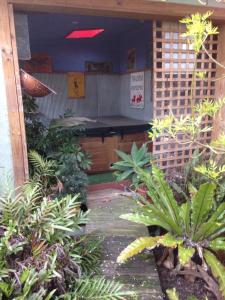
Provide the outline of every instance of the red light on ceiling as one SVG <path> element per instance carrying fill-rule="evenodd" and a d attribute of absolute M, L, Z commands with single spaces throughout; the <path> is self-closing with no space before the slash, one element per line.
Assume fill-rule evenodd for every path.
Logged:
<path fill-rule="evenodd" d="M 66 39 L 74 39 L 78 38 L 76 39 L 83 38 L 93 38 L 102 33 L 103 31 L 104 33 L 104 29 L 91 29 L 87 30 L 75 30 L 70 33 L 66 36 Z"/>

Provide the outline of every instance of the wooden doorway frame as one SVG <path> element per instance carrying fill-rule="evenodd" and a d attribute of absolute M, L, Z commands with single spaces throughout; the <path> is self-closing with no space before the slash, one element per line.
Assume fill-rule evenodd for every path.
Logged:
<path fill-rule="evenodd" d="M 144 0 L 109 0 L 105 1 L 101 0 L 34 0 L 0 0 L 0 48 L 3 61 L 4 75 L 5 77 L 9 119 L 13 164 L 14 178 L 16 186 L 22 184 L 28 177 L 28 166 L 26 144 L 26 140 L 23 111 L 22 96 L 20 85 L 18 58 L 16 45 L 15 30 L 13 12 L 14 9 L 25 11 L 54 12 L 106 16 L 156 20 L 160 19 L 177 19 L 189 14 L 195 13 L 197 11 L 203 13 L 211 8 L 205 7 L 196 7 L 189 5 L 166 3 Z M 217 22 L 225 23 L 225 9 L 217 8 L 213 8 L 214 13 L 213 17 Z"/>

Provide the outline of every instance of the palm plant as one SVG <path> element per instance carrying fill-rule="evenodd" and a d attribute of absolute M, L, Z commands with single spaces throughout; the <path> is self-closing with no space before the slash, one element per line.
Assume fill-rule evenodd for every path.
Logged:
<path fill-rule="evenodd" d="M 224 218 L 225 212 L 225 203 L 220 204 L 214 211 L 213 207 L 214 201 L 215 184 L 210 182 L 202 184 L 197 192 L 192 194 L 191 198 L 181 205 L 178 205 L 175 199 L 171 188 L 164 178 L 164 174 L 156 166 L 152 166 L 152 173 L 138 168 L 137 172 L 144 182 L 148 189 L 147 195 L 152 199 L 152 203 L 146 203 L 142 205 L 133 213 L 122 215 L 121 218 L 148 226 L 156 225 L 164 229 L 167 233 L 161 236 L 151 237 L 141 237 L 130 244 L 118 257 L 118 262 L 123 263 L 129 258 L 139 253 L 145 249 L 153 249 L 160 245 L 173 249 L 178 249 L 178 264 L 175 269 L 187 268 L 188 264 L 192 261 L 193 256 L 196 255 L 200 258 L 202 272 L 210 268 L 212 273 L 218 280 L 221 294 L 225 297 L 225 269 L 214 254 L 214 251 L 225 249 L 225 239 L 222 235 L 225 231 L 225 222 Z"/>

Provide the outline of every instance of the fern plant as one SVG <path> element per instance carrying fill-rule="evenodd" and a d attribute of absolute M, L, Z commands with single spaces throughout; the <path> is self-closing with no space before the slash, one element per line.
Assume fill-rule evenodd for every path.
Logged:
<path fill-rule="evenodd" d="M 99 238 L 99 239 L 91 237 L 92 236 L 84 235 L 86 236 L 82 236 L 79 240 L 73 240 L 75 241 L 68 240 L 65 244 L 67 251 L 68 249 L 69 256 L 81 266 L 83 273 L 84 274 L 90 277 L 91 276 L 96 275 L 100 275 L 101 271 L 100 270 L 100 263 L 102 255 L 102 247 L 101 247 L 103 239 Z"/>
<path fill-rule="evenodd" d="M 103 277 L 98 278 L 98 277 L 94 278 L 90 278 L 85 280 L 82 280 L 78 281 L 74 288 L 74 291 L 71 292 L 63 295 L 57 299 L 74 300 L 121 300 L 130 299 L 135 297 L 135 293 L 131 291 L 127 291 L 127 292 L 123 290 L 123 285 L 118 282 L 109 280 Z"/>
<path fill-rule="evenodd" d="M 56 162 L 56 161 L 43 158 L 40 154 L 33 150 L 34 151 L 30 151 L 28 157 L 32 168 L 30 168 L 31 174 L 30 184 L 33 185 L 39 184 L 42 189 L 43 195 L 46 196 L 51 193 L 51 185 L 56 184 L 58 181 L 58 177 L 57 179 L 56 173 L 58 166 Z"/>
<path fill-rule="evenodd" d="M 141 237 L 130 244 L 119 256 L 117 260 L 119 263 L 123 263 L 129 258 L 139 253 L 145 249 L 153 249 L 161 245 L 169 248 L 178 250 L 178 254 L 179 268 L 186 267 L 190 262 L 194 255 L 198 255 L 202 263 L 202 268 L 210 268 L 215 278 L 218 278 L 221 293 L 225 298 L 225 268 L 218 260 L 214 254 L 214 251 L 225 249 L 225 239 L 222 235 L 225 231 L 225 203 L 220 204 L 214 211 L 213 207 L 214 201 L 215 184 L 210 182 L 202 184 L 197 192 L 183 204 L 179 206 L 174 198 L 173 193 L 169 185 L 164 178 L 164 174 L 156 166 L 152 166 L 152 174 L 141 169 L 136 170 L 148 188 L 148 194 L 152 200 L 152 203 L 146 203 L 133 213 L 122 215 L 120 218 L 148 226 L 155 225 L 164 229 L 167 233 L 161 236 L 151 237 Z"/>

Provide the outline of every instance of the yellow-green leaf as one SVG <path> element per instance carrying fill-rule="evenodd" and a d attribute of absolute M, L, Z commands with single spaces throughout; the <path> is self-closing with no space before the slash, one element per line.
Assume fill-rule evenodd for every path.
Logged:
<path fill-rule="evenodd" d="M 194 254 L 195 253 L 195 249 L 194 248 L 186 247 L 182 246 L 184 245 L 179 245 L 178 248 L 178 255 L 180 264 L 183 265 L 187 264 L 190 260 Z"/>
<path fill-rule="evenodd" d="M 175 248 L 182 243 L 183 243 L 183 240 L 181 239 L 179 239 L 172 235 L 168 233 L 166 234 L 162 237 L 161 238 L 159 242 L 162 245 L 166 247 L 173 248 Z"/>
<path fill-rule="evenodd" d="M 117 259 L 118 264 L 119 263 L 123 263 L 127 261 L 130 258 L 140 253 L 145 249 L 151 249 L 155 248 L 158 244 L 158 241 L 162 238 L 160 237 L 141 237 L 133 242 L 126 248 L 121 252 Z"/>
<path fill-rule="evenodd" d="M 179 300 L 179 298 L 178 293 L 177 293 L 175 288 L 171 289 L 167 289 L 166 292 L 169 299 L 170 300 Z"/>

